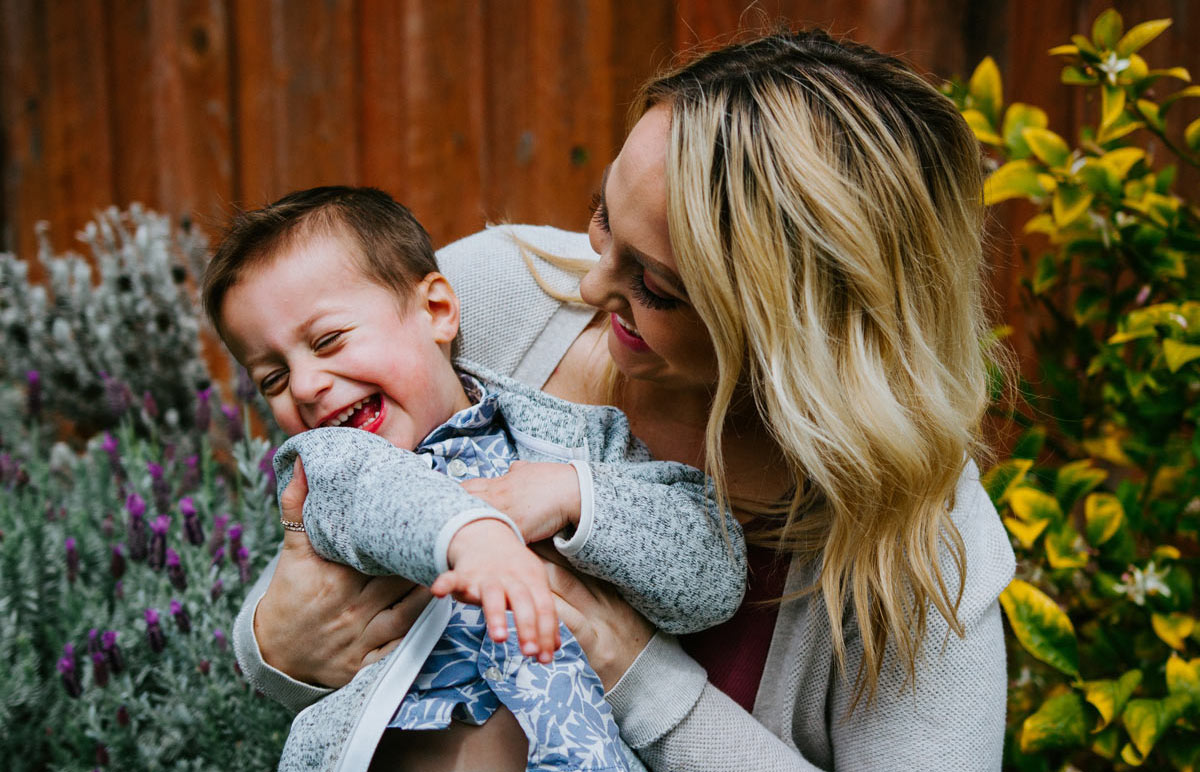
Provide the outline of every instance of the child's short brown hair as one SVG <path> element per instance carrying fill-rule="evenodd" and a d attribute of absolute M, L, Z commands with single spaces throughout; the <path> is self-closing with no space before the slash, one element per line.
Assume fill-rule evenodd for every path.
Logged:
<path fill-rule="evenodd" d="M 366 278 L 393 290 L 400 299 L 426 275 L 438 269 L 428 234 L 409 210 L 383 191 L 369 187 L 323 186 L 291 193 L 261 209 L 237 213 L 206 268 L 202 284 L 203 305 L 211 321 L 219 332 L 221 306 L 225 295 L 240 279 L 246 270 L 265 263 L 295 239 L 327 234 L 342 235 L 357 242 L 359 267 Z"/>

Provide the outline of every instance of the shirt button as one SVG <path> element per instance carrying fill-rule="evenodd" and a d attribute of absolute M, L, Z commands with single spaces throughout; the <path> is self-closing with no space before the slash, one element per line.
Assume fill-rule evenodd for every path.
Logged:
<path fill-rule="evenodd" d="M 484 671 L 484 676 L 487 680 L 494 681 L 502 680 L 502 674 L 497 667 L 491 666 Z"/>
<path fill-rule="evenodd" d="M 464 476 L 468 473 L 468 466 L 460 459 L 456 458 L 449 461 L 447 467 L 447 471 L 449 475 L 456 478 L 460 478 Z"/>

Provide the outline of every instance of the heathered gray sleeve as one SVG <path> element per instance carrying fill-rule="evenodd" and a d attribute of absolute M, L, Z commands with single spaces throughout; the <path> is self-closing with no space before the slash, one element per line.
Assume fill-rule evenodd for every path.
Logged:
<path fill-rule="evenodd" d="M 378 436 L 352 428 L 338 427 L 312 430 L 290 437 L 273 458 L 280 492 L 289 484 L 296 455 L 301 457 L 310 489 L 303 510 L 306 531 L 314 550 L 323 558 L 344 564 L 368 575 L 401 575 L 427 587 L 438 575 L 439 560 L 435 547 L 443 525 L 462 513 L 486 510 L 505 518 L 480 500 L 469 495 L 457 482 L 430 469 L 426 459 L 397 448 Z"/>

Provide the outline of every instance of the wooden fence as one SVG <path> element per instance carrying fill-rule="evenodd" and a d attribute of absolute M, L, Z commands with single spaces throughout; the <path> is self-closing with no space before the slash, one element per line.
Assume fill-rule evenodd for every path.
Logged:
<path fill-rule="evenodd" d="M 0 247 L 30 258 L 35 250 L 33 223 L 44 219 L 57 249 L 74 246 L 74 234 L 98 207 L 137 201 L 217 230 L 233 204 L 260 205 L 292 189 L 326 183 L 372 184 L 386 189 L 411 206 L 440 245 L 502 218 L 583 229 L 588 198 L 623 137 L 628 106 L 637 84 L 677 52 L 736 30 L 786 20 L 793 25 L 819 25 L 897 54 L 938 78 L 967 74 L 988 53 L 1000 63 L 1008 97 L 1047 107 L 1054 128 L 1068 137 L 1091 105 L 1058 83 L 1058 68 L 1045 51 L 1087 27 L 1108 3 L 1093 0 L 626 0 L 0 0 L 0 169 Z M 1144 52 L 1153 63 L 1188 66 L 1200 77 L 1200 4 L 1187 0 L 1125 0 L 1113 4 L 1131 23 L 1172 16 L 1176 25 Z M 1013 246 L 1000 237 L 996 285 L 1005 307 L 1014 312 Z M 1180 178 L 1194 189 L 1198 177 Z"/>

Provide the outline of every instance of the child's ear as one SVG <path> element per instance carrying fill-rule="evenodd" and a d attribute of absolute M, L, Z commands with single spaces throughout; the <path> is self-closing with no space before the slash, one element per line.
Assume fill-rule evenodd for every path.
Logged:
<path fill-rule="evenodd" d="M 429 315 L 435 342 L 439 344 L 449 344 L 457 337 L 460 319 L 460 308 L 458 298 L 446 277 L 437 272 L 431 272 L 425 276 L 418 288 L 419 300 Z"/>

